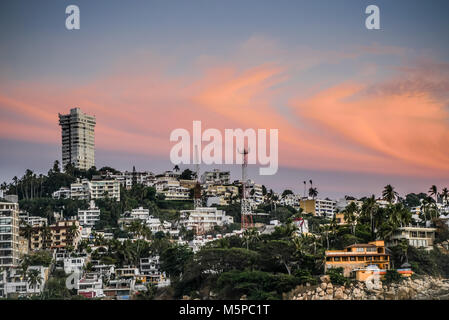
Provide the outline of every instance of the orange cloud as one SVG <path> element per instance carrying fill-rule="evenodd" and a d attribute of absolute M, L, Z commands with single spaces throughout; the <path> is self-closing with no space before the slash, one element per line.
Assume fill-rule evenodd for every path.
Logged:
<path fill-rule="evenodd" d="M 417 94 L 408 93 L 403 90 L 400 94 L 376 95 L 363 93 L 367 86 L 355 84 L 342 84 L 321 92 L 306 101 L 292 103 L 297 115 L 332 134 L 342 150 L 348 150 L 353 146 L 363 148 L 360 152 L 374 153 L 390 163 L 387 167 L 382 167 L 382 160 L 375 163 L 366 162 L 358 164 L 362 171 L 364 166 L 371 167 L 377 167 L 377 171 L 389 173 L 396 172 L 431 175 L 437 172 L 449 172 L 449 152 L 446 145 L 449 140 L 449 115 L 444 102 L 436 99 L 428 93 L 424 92 Z M 412 172 L 420 167 L 421 172 Z"/>

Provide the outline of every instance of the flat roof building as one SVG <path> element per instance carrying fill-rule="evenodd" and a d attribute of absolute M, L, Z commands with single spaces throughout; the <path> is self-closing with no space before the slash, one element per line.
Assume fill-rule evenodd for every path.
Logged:
<path fill-rule="evenodd" d="M 87 170 L 94 166 L 95 166 L 95 141 L 94 128 L 96 124 L 96 120 L 94 116 L 91 116 L 84 113 L 78 108 L 71 108 L 69 114 L 59 114 L 59 124 L 62 130 L 62 165 L 64 169 L 67 164 L 72 164 L 77 168 Z"/>

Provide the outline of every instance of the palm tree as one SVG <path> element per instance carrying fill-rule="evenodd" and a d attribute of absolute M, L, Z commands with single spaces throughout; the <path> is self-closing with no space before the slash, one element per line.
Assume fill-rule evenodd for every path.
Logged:
<path fill-rule="evenodd" d="M 304 187 L 304 199 L 306 196 L 306 181 L 305 180 L 303 181 Z"/>
<path fill-rule="evenodd" d="M 33 270 L 29 270 L 26 275 L 28 283 L 31 288 L 35 289 L 38 284 L 41 284 L 42 280 L 39 271 L 35 269 L 31 269 Z"/>
<path fill-rule="evenodd" d="M 344 216 L 344 220 L 351 226 L 352 233 L 355 234 L 355 227 L 356 219 L 356 215 L 358 212 L 358 208 L 354 201 L 349 204 L 346 207 L 343 211 Z"/>
<path fill-rule="evenodd" d="M 388 185 L 384 187 L 384 189 L 382 193 L 383 199 L 387 201 L 391 204 L 398 197 L 398 193 L 394 190 L 394 187 L 389 184 Z"/>
<path fill-rule="evenodd" d="M 328 251 L 329 249 L 329 233 L 331 229 L 331 224 L 327 224 L 325 225 L 321 225 L 320 230 L 323 237 L 323 234 L 326 239 L 327 249 Z"/>
<path fill-rule="evenodd" d="M 437 187 L 436 185 L 432 185 L 429 190 L 428 192 L 430 196 L 434 196 L 435 198 L 435 202 L 438 202 L 437 196 L 438 198 L 438 192 Z"/>
<path fill-rule="evenodd" d="M 449 191 L 448 188 L 444 187 L 446 188 L 443 188 L 441 193 L 440 194 L 441 197 L 446 204 L 447 204 L 449 195 Z"/>
<path fill-rule="evenodd" d="M 67 230 L 67 240 L 71 241 L 71 244 L 74 245 L 73 240 L 78 237 L 79 233 L 79 230 L 77 226 L 73 223 Z"/>
<path fill-rule="evenodd" d="M 248 228 L 250 229 L 246 229 L 243 234 L 243 244 L 246 245 L 247 250 L 249 250 L 249 245 L 253 243 L 255 243 L 260 240 L 259 232 L 254 228 Z"/>
<path fill-rule="evenodd" d="M 317 198 L 318 193 L 317 188 L 312 188 L 312 186 L 309 190 L 309 196 L 313 198 L 311 199 L 315 199 L 316 196 Z"/>
<path fill-rule="evenodd" d="M 40 227 L 40 231 L 42 239 L 42 247 L 43 249 L 47 249 L 48 243 L 52 240 L 50 239 L 51 235 L 51 230 L 49 226 L 48 227 L 46 223 L 44 223 L 44 225 Z"/>
<path fill-rule="evenodd" d="M 28 250 L 31 251 L 31 241 L 32 237 L 35 233 L 36 231 L 34 227 L 33 229 L 33 226 L 27 223 L 24 223 L 26 224 L 22 227 L 20 227 L 20 232 L 22 237 L 26 238 L 28 243 Z"/>
<path fill-rule="evenodd" d="M 374 236 L 374 216 L 377 209 L 378 208 L 375 197 L 373 194 L 370 198 L 366 199 L 362 206 L 362 211 L 364 214 L 369 216 L 370 221 L 370 225 L 371 235 Z"/>
<path fill-rule="evenodd" d="M 178 172 L 180 171 L 180 169 L 178 165 L 175 165 L 173 169 L 173 171 Z"/>

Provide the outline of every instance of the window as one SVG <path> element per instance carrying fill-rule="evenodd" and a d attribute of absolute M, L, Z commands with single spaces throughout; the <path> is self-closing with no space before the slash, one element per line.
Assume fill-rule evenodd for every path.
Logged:
<path fill-rule="evenodd" d="M 356 261 L 356 257 L 352 256 L 350 257 L 350 261 Z"/>
<path fill-rule="evenodd" d="M 356 248 L 356 252 L 364 252 L 364 248 Z"/>

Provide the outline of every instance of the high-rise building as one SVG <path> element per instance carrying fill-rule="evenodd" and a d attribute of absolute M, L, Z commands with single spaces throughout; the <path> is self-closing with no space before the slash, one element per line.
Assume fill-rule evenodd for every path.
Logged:
<path fill-rule="evenodd" d="M 19 256 L 19 214 L 18 203 L 6 202 L 0 202 L 0 268 L 5 268 L 18 266 L 20 257 Z"/>
<path fill-rule="evenodd" d="M 87 170 L 95 165 L 95 140 L 94 129 L 96 122 L 95 116 L 90 116 L 84 113 L 78 108 L 72 108 L 69 114 L 65 115 L 59 114 L 59 121 L 62 131 L 62 164 L 64 169 L 67 164 L 71 163 L 77 168 Z"/>

